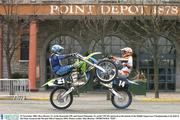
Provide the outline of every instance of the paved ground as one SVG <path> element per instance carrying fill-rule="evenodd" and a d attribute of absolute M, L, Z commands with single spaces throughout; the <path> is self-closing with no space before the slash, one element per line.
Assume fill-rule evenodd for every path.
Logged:
<path fill-rule="evenodd" d="M 112 102 L 103 99 L 101 100 L 86 100 L 82 101 L 75 98 L 72 105 L 67 109 L 65 110 L 60 110 L 53 108 L 49 101 L 27 101 L 29 100 L 23 101 L 1 101 L 0 106 L 0 113 L 3 114 L 43 114 L 70 114 L 117 114 L 159 114 L 157 113 L 170 114 L 175 113 L 179 114 L 180 108 L 180 103 L 164 102 L 143 102 L 133 101 L 131 105 L 126 109 L 124 109 L 120 110 L 115 108 L 111 103 Z"/>
<path fill-rule="evenodd" d="M 160 94 L 160 98 L 158 99 L 154 99 L 154 93 L 150 92 L 149 92 L 145 95 L 134 95 L 133 98 L 134 100 L 146 102 L 159 102 L 157 101 L 162 102 L 180 102 L 180 92 L 161 92 Z M 32 92 L 29 94 L 27 94 L 27 99 L 30 100 L 47 100 L 49 99 L 50 91 L 45 91 L 47 92 Z M 81 93 L 79 99 L 83 98 L 84 99 L 89 99 L 86 95 L 88 94 L 89 95 L 93 98 L 98 98 L 99 95 L 101 95 L 105 97 L 104 99 L 106 99 L 106 92 L 89 92 L 87 93 Z"/>
<path fill-rule="evenodd" d="M 154 97 L 154 93 L 150 92 L 149 92 L 145 95 L 133 95 L 133 99 L 138 101 L 147 102 L 180 102 L 180 92 L 160 92 L 160 98 L 156 99 Z M 42 92 L 31 92 L 26 94 L 26 100 L 49 100 L 50 92 L 52 91 L 42 91 L 44 92 L 40 91 Z M 90 99 L 85 95 L 89 95 L 93 98 L 98 98 L 99 95 L 101 95 L 105 97 L 104 99 L 106 99 L 106 92 L 88 92 L 86 93 L 81 93 L 79 97 L 79 99 Z M 4 100 L 5 99 L 9 100 L 9 97 L 1 96 L 1 93 L 0 95 L 0 100 Z"/>

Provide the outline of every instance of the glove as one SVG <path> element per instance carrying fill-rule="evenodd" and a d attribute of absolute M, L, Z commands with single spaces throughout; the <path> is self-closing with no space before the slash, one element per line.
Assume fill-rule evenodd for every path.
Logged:
<path fill-rule="evenodd" d="M 117 62 L 117 60 L 115 56 L 110 56 L 110 58 L 113 62 Z"/>
<path fill-rule="evenodd" d="M 74 53 L 70 54 L 70 56 L 75 57 L 76 57 L 77 53 Z"/>
<path fill-rule="evenodd" d="M 122 66 L 126 66 L 126 63 L 122 63 Z"/>

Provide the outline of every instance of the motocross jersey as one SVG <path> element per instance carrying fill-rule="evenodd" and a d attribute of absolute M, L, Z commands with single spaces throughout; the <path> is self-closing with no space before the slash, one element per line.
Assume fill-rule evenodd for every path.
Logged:
<path fill-rule="evenodd" d="M 126 74 L 129 74 L 131 72 L 133 65 L 133 59 L 131 55 L 130 57 L 129 55 L 128 60 L 129 61 L 125 62 L 122 63 L 123 67 L 121 70 L 122 71 Z"/>
<path fill-rule="evenodd" d="M 51 64 L 51 68 L 53 72 L 54 73 L 60 75 L 66 74 L 67 73 L 72 70 L 73 66 L 71 65 L 62 66 L 61 61 L 61 60 L 65 59 L 72 56 L 70 55 L 72 54 L 64 55 L 56 54 L 52 54 L 50 58 L 49 57 L 50 66 Z"/>

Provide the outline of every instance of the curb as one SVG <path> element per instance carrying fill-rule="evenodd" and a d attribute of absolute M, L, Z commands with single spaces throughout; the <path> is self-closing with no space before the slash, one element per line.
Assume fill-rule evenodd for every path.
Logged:
<path fill-rule="evenodd" d="M 177 98 L 172 99 L 164 98 L 136 98 L 133 100 L 140 102 L 180 102 L 180 98 L 176 99 Z M 47 101 L 50 99 L 48 98 L 33 98 L 27 97 L 23 100 L 30 100 L 43 101 Z M 0 98 L 0 100 L 17 100 L 12 98 L 13 97 L 3 97 L 5 98 Z"/>
<path fill-rule="evenodd" d="M 25 98 L 25 100 L 35 100 L 42 101 L 46 101 L 50 99 L 48 98 Z"/>
<path fill-rule="evenodd" d="M 180 99 L 177 99 L 173 98 L 175 99 L 162 98 L 143 98 L 139 99 L 135 99 L 138 101 L 143 102 L 180 102 Z"/>

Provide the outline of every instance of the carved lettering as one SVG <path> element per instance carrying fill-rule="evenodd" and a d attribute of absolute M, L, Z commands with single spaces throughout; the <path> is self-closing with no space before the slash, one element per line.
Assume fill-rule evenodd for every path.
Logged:
<path fill-rule="evenodd" d="M 140 10 L 140 14 L 143 15 L 144 13 L 144 6 L 138 6 Z"/>
<path fill-rule="evenodd" d="M 70 4 L 69 9 L 70 7 L 69 14 L 74 14 L 73 6 L 71 5 Z"/>
<path fill-rule="evenodd" d="M 61 5 L 60 8 L 60 14 L 68 14 L 69 10 L 69 7 L 66 5 Z"/>
<path fill-rule="evenodd" d="M 59 7 L 56 5 L 51 5 L 50 7 L 51 9 L 50 14 L 55 14 L 59 13 Z"/>
<path fill-rule="evenodd" d="M 75 14 L 82 13 L 84 13 L 84 6 L 81 6 L 75 5 Z"/>
<path fill-rule="evenodd" d="M 120 11 L 121 9 L 120 14 L 124 15 L 126 13 L 124 12 L 128 10 L 128 6 L 120 6 Z"/>
<path fill-rule="evenodd" d="M 50 5 L 50 14 L 53 15 L 57 15 L 61 14 L 66 15 L 177 15 L 179 14 L 179 10 L 178 6 L 172 6 L 168 5 L 164 6 L 160 5 L 161 6 L 157 6 L 139 5 Z"/>
<path fill-rule="evenodd" d="M 171 13 L 171 14 L 176 15 L 178 14 L 178 7 L 176 6 L 172 6 Z"/>
<path fill-rule="evenodd" d="M 130 14 L 134 15 L 138 13 L 139 11 L 138 7 L 136 6 L 129 6 L 128 11 Z"/>
<path fill-rule="evenodd" d="M 153 6 L 152 9 L 152 11 L 151 11 L 153 15 L 156 15 L 157 11 L 157 7 L 155 6 Z"/>
<path fill-rule="evenodd" d="M 112 12 L 110 13 L 115 14 L 117 14 L 115 15 L 119 14 L 120 10 L 119 12 L 118 7 L 117 5 L 113 6 L 112 7 Z"/>
<path fill-rule="evenodd" d="M 111 10 L 111 7 L 106 5 L 102 5 L 101 8 L 101 13 L 105 15 L 105 14 L 109 14 Z"/>
<path fill-rule="evenodd" d="M 165 6 L 164 9 L 166 14 L 169 14 L 171 11 L 171 6 Z"/>
<path fill-rule="evenodd" d="M 158 10 L 157 8 L 158 12 L 158 15 L 163 15 L 165 11 L 165 10 L 163 6 L 158 6 Z"/>
<path fill-rule="evenodd" d="M 90 5 L 88 6 L 88 10 L 87 14 L 93 14 L 93 10 L 94 6 Z"/>

